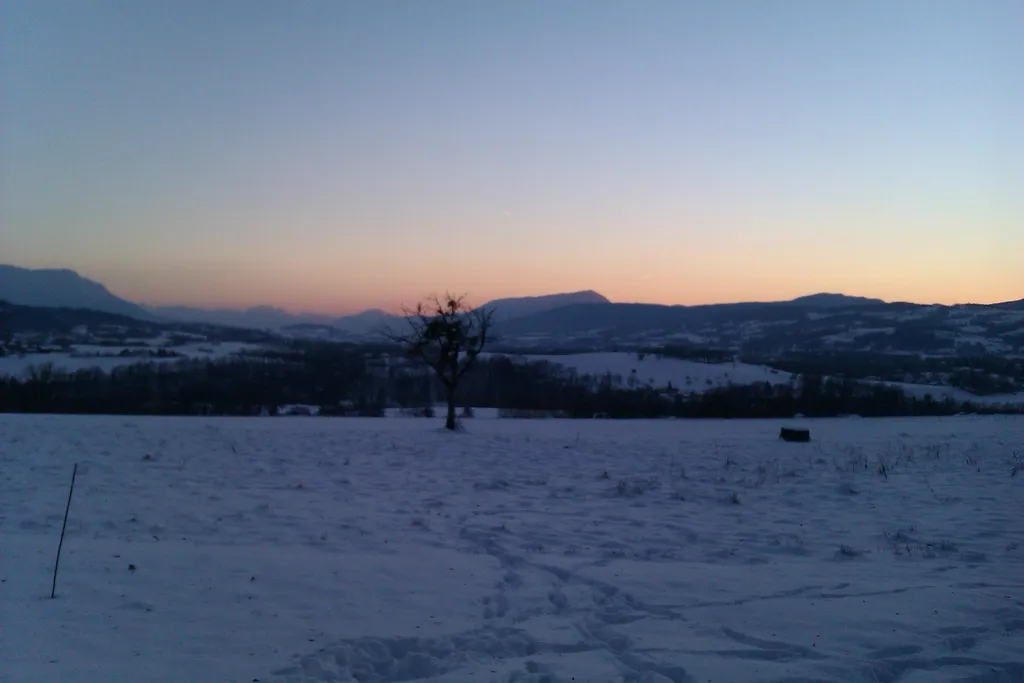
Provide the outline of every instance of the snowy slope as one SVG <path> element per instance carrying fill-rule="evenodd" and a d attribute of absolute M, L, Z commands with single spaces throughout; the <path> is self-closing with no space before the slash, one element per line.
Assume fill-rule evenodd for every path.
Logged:
<path fill-rule="evenodd" d="M 1024 517 L 1024 472 L 1010 476 L 1024 435 L 1024 419 L 814 420 L 811 445 L 779 442 L 776 421 L 646 422 L 478 421 L 464 434 L 446 434 L 422 420 L 356 420 L 36 417 L 7 415 L 0 421 L 0 679 L 12 681 L 193 683 L 323 681 L 658 682 L 872 681 L 993 683 L 1024 680 Z M 81 462 L 55 600 L 46 599 L 73 460 Z"/>
<path fill-rule="evenodd" d="M 616 352 L 566 355 L 524 355 L 516 357 L 526 362 L 543 361 L 559 364 L 583 374 L 599 376 L 609 373 L 620 378 L 625 387 L 632 375 L 640 385 L 664 388 L 669 383 L 680 390 L 698 392 L 716 387 L 768 382 L 774 385 L 792 382 L 795 378 L 792 374 L 764 366 L 739 363 L 713 364 L 647 355 L 641 361 L 635 353 Z M 1024 403 L 1024 393 L 980 396 L 955 387 L 893 382 L 876 382 L 899 388 L 909 395 L 923 397 L 928 393 L 938 401 L 948 397 L 961 402 L 968 402 L 978 405 L 1013 404 Z"/>
<path fill-rule="evenodd" d="M 906 383 L 885 382 L 884 384 L 898 388 L 908 395 L 923 397 L 930 394 L 935 400 L 942 400 L 946 398 L 951 398 L 959 402 L 967 402 L 977 405 L 1015 405 L 1024 403 L 1024 392 L 1009 394 L 977 395 L 956 387 Z"/>
<path fill-rule="evenodd" d="M 599 352 L 593 353 L 562 355 L 524 355 L 516 357 L 526 361 L 545 361 L 575 369 L 578 373 L 599 376 L 608 373 L 621 377 L 624 385 L 632 375 L 639 384 L 663 388 L 670 383 L 675 387 L 685 391 L 688 386 L 694 391 L 704 390 L 712 386 L 743 385 L 757 382 L 784 383 L 791 381 L 791 375 L 762 366 L 737 363 L 710 364 L 671 358 L 660 358 L 649 353 L 641 360 L 636 353 L 616 352 Z"/>
<path fill-rule="evenodd" d="M 23 377 L 30 367 L 51 363 L 54 368 L 72 372 L 83 369 L 98 368 L 108 372 L 114 368 L 142 362 L 155 362 L 160 363 L 173 362 L 187 358 L 222 359 L 242 352 L 264 350 L 260 345 L 237 342 L 223 342 L 215 345 L 206 343 L 186 344 L 172 347 L 75 345 L 70 352 L 54 353 L 32 353 L 21 356 L 14 355 L 0 356 L 0 375 Z M 123 350 L 137 354 L 156 351 L 161 348 L 180 355 L 168 357 L 137 355 L 119 356 Z"/>

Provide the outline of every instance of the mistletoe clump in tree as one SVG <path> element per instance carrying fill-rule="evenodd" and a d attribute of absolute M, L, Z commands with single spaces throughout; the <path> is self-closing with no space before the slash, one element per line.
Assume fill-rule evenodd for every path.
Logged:
<path fill-rule="evenodd" d="M 464 298 L 447 294 L 442 298 L 433 296 L 418 304 L 415 310 L 404 310 L 408 330 L 404 332 L 387 331 L 386 335 L 394 342 L 402 345 L 412 357 L 419 359 L 431 368 L 445 389 L 447 404 L 446 430 L 456 430 L 457 389 L 460 380 L 473 364 L 490 339 L 493 311 L 481 308 L 472 308 L 466 304 Z"/>

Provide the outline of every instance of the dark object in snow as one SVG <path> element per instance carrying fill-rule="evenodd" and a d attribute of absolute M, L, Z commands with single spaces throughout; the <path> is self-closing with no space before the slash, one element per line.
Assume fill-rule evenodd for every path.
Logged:
<path fill-rule="evenodd" d="M 810 434 L 808 429 L 796 429 L 783 427 L 780 432 L 779 439 L 790 442 L 810 442 Z"/>
<path fill-rule="evenodd" d="M 75 463 L 73 469 L 73 473 L 69 490 L 69 495 L 66 506 L 60 538 L 58 546 L 55 564 L 51 592 L 51 599 L 55 599 L 55 590 L 59 565 L 59 561 L 66 528 L 77 470 L 77 463 Z"/>
<path fill-rule="evenodd" d="M 129 564 L 128 568 L 129 572 L 135 572 L 137 569 L 137 567 L 133 564 Z"/>

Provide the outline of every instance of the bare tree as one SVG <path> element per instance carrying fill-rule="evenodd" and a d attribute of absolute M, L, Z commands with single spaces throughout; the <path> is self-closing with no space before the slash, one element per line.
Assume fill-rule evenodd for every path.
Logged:
<path fill-rule="evenodd" d="M 408 330 L 404 332 L 385 330 L 384 334 L 392 341 L 405 347 L 409 355 L 422 361 L 432 369 L 446 390 L 447 412 L 445 427 L 449 430 L 456 430 L 457 389 L 460 380 L 472 365 L 490 339 L 493 312 L 482 308 L 473 308 L 467 305 L 464 298 L 446 293 L 444 297 L 432 296 L 419 303 L 414 310 L 403 309 Z"/>

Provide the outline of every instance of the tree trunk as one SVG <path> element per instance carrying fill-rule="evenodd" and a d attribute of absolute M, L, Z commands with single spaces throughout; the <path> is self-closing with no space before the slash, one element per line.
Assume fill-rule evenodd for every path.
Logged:
<path fill-rule="evenodd" d="M 446 429 L 454 431 L 456 428 L 456 393 L 454 387 L 449 387 L 447 391 L 447 414 L 445 426 Z"/>

